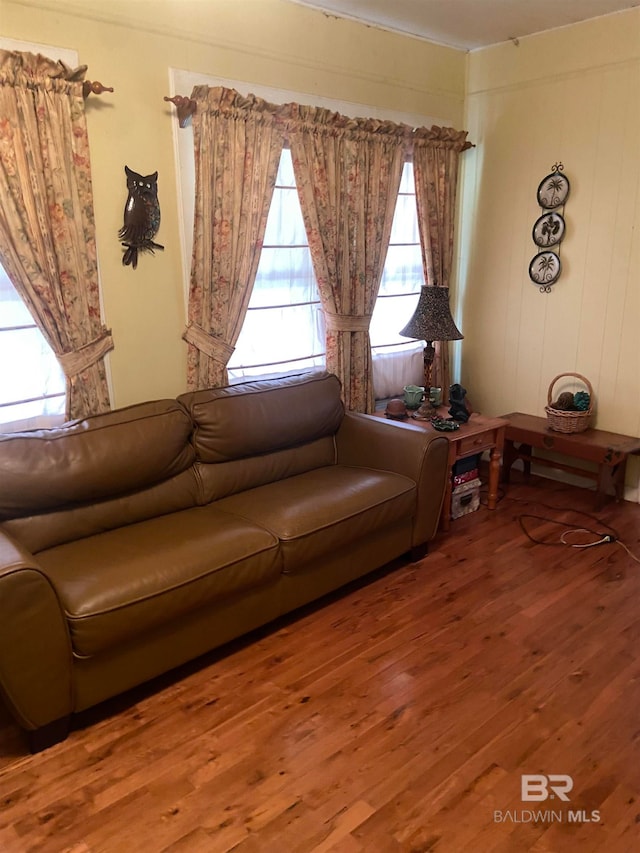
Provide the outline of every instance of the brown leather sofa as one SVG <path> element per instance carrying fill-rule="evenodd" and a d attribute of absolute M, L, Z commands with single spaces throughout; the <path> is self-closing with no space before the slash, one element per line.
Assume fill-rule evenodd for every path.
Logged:
<path fill-rule="evenodd" d="M 423 547 L 436 533 L 447 473 L 447 440 L 435 432 L 344 411 L 337 377 L 326 373 L 306 373 L 291 377 L 184 394 L 177 399 L 144 403 L 72 423 L 58 429 L 0 436 L 0 686 L 6 705 L 29 735 L 32 749 L 37 750 L 66 737 L 72 715 L 197 656 L 306 603 L 406 553 Z"/>

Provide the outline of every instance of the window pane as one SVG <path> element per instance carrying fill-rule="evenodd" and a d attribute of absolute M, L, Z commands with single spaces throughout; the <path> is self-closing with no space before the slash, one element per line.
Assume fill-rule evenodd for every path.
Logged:
<path fill-rule="evenodd" d="M 418 295 L 409 295 L 377 299 L 370 326 L 370 337 L 372 346 L 380 346 L 388 344 L 405 343 L 411 340 L 399 334 L 400 330 L 405 327 L 410 319 L 417 304 Z"/>
<path fill-rule="evenodd" d="M 255 283 L 244 323 L 228 368 L 230 381 L 238 381 L 247 376 L 265 376 L 282 374 L 324 365 L 325 334 L 319 296 L 294 178 L 290 151 L 285 149 L 281 156 L 277 184 L 292 187 L 290 190 L 276 187 L 270 208 L 266 232 Z"/>
<path fill-rule="evenodd" d="M 390 239 L 390 245 L 411 243 L 419 245 L 420 239 L 419 235 L 415 195 L 399 195 L 397 201 Z"/>
<path fill-rule="evenodd" d="M 39 399 L 32 402 L 12 405 L 0 408 L 0 424 L 15 424 L 18 429 L 35 429 L 39 427 L 45 428 L 56 424 L 63 420 L 65 413 L 65 393 L 58 396 L 46 399 Z M 55 415 L 55 420 L 47 423 L 45 419 Z M 30 421 L 32 423 L 16 423 Z"/>
<path fill-rule="evenodd" d="M 33 327 L 14 331 L 0 331 L 0 365 L 12 365 L 10 370 L 3 369 L 0 373 L 0 404 L 24 400 L 51 394 L 65 393 L 65 379 L 58 362 L 37 328 Z"/>
<path fill-rule="evenodd" d="M 247 380 L 253 377 L 264 379 L 320 368 L 324 368 L 326 358 L 322 355 L 314 358 L 305 359 L 301 359 L 284 364 L 277 365 L 273 370 L 264 366 L 229 369 L 228 374 L 230 383 L 232 384 Z"/>
<path fill-rule="evenodd" d="M 319 299 L 310 253 L 308 247 L 286 248 L 263 248 L 254 287 L 249 305 L 251 308 L 314 301 Z"/>
<path fill-rule="evenodd" d="M 34 321 L 31 315 L 1 266 L 0 267 L 0 329 L 24 325 L 33 325 Z"/>
<path fill-rule="evenodd" d="M 0 265 L 0 423 L 7 424 L 14 421 L 36 419 L 30 426 L 39 426 L 37 418 L 43 415 L 63 415 L 65 410 L 66 390 L 65 378 L 58 362 L 6 274 Z M 12 328 L 20 325 L 26 328 Z M 53 398 L 45 400 L 45 396 Z"/>
<path fill-rule="evenodd" d="M 415 196 L 415 187 L 413 163 L 411 162 L 405 162 L 400 182 L 399 193 L 407 193 Z"/>
<path fill-rule="evenodd" d="M 231 368 L 270 364 L 324 354 L 324 338 L 323 317 L 318 305 L 306 305 L 248 311 L 241 335 L 231 360 Z"/>
<path fill-rule="evenodd" d="M 281 187 L 296 187 L 295 177 L 294 174 L 291 153 L 290 149 L 284 148 L 282 151 L 276 181 L 276 186 Z"/>
<path fill-rule="evenodd" d="M 398 377 L 410 377 L 421 372 L 415 358 L 423 346 L 413 340 L 400 335 L 400 330 L 404 328 L 415 310 L 421 288 L 424 283 L 412 163 L 405 163 L 395 210 L 391 236 L 377 300 L 373 313 L 370 329 L 371 346 L 380 348 L 373 351 L 375 392 L 377 396 L 398 392 L 403 387 Z M 409 378 L 405 381 L 416 381 Z"/>
<path fill-rule="evenodd" d="M 296 189 L 281 189 L 275 188 L 273 196 L 263 242 L 265 246 L 282 245 L 307 245 L 307 238 Z"/>
<path fill-rule="evenodd" d="M 412 293 L 418 293 L 424 281 L 420 248 L 419 246 L 390 246 L 388 250 L 379 291 L 379 296 Z"/>

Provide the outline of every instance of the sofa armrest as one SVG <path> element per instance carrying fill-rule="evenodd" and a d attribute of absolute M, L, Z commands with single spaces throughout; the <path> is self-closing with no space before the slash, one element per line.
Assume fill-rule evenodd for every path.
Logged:
<path fill-rule="evenodd" d="M 361 466 L 403 474 L 417 483 L 417 502 L 411 546 L 418 547 L 431 540 L 437 531 L 448 475 L 448 440 L 440 434 L 426 430 L 418 425 L 386 420 L 358 413 L 346 413 L 342 423 L 336 435 L 337 463 L 345 465 Z"/>
<path fill-rule="evenodd" d="M 28 730 L 39 729 L 70 714 L 72 709 L 72 657 L 70 640 L 65 618 L 55 591 L 35 557 L 7 534 L 0 530 L 0 623 L 2 630 L 0 637 L 0 690 L 8 708 L 22 727 Z"/>

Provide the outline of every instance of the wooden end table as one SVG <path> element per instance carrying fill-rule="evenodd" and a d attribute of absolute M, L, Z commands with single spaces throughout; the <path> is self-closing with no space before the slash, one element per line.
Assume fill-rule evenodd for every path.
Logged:
<path fill-rule="evenodd" d="M 532 462 L 572 473 L 596 481 L 596 508 L 601 508 L 609 490 L 613 489 L 617 500 L 623 499 L 627 455 L 640 453 L 640 438 L 590 428 L 580 433 L 568 434 L 550 430 L 547 418 L 515 412 L 503 416 L 508 422 L 505 437 L 503 479 L 505 483 L 509 482 L 510 469 L 516 460 L 523 459 L 525 476 L 530 474 Z M 560 455 L 597 464 L 596 472 L 533 454 L 534 449 L 546 450 Z"/>
<path fill-rule="evenodd" d="M 503 450 L 505 432 L 508 422 L 503 418 L 493 418 L 474 413 L 466 424 L 461 424 L 459 430 L 442 432 L 436 431 L 428 420 L 421 420 L 409 417 L 401 422 L 420 426 L 448 439 L 449 445 L 449 453 L 448 464 L 450 472 L 447 482 L 440 522 L 441 529 L 446 532 L 450 530 L 452 495 L 452 468 L 457 461 L 481 453 L 486 450 L 490 451 L 488 494 L 488 508 L 493 511 L 497 504 L 501 458 Z M 448 409 L 442 406 L 437 412 L 438 417 L 449 418 Z M 376 416 L 385 417 L 384 412 L 375 412 Z"/>

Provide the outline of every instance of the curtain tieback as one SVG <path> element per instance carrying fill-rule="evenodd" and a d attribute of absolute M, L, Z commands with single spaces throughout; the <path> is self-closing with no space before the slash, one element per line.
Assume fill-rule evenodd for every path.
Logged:
<path fill-rule="evenodd" d="M 186 328 L 182 336 L 184 340 L 193 345 L 200 351 L 212 359 L 226 366 L 235 348 L 226 343 L 219 338 L 208 333 L 198 325 L 194 324 L 189 324 Z"/>
<path fill-rule="evenodd" d="M 66 377 L 71 378 L 85 371 L 94 364 L 103 358 L 108 352 L 114 348 L 111 330 L 105 329 L 101 336 L 74 351 L 57 355 L 58 360 Z"/>
<path fill-rule="evenodd" d="M 371 320 L 371 316 L 363 315 L 340 314 L 325 311 L 325 318 L 326 328 L 331 331 L 352 332 L 368 332 Z"/>

